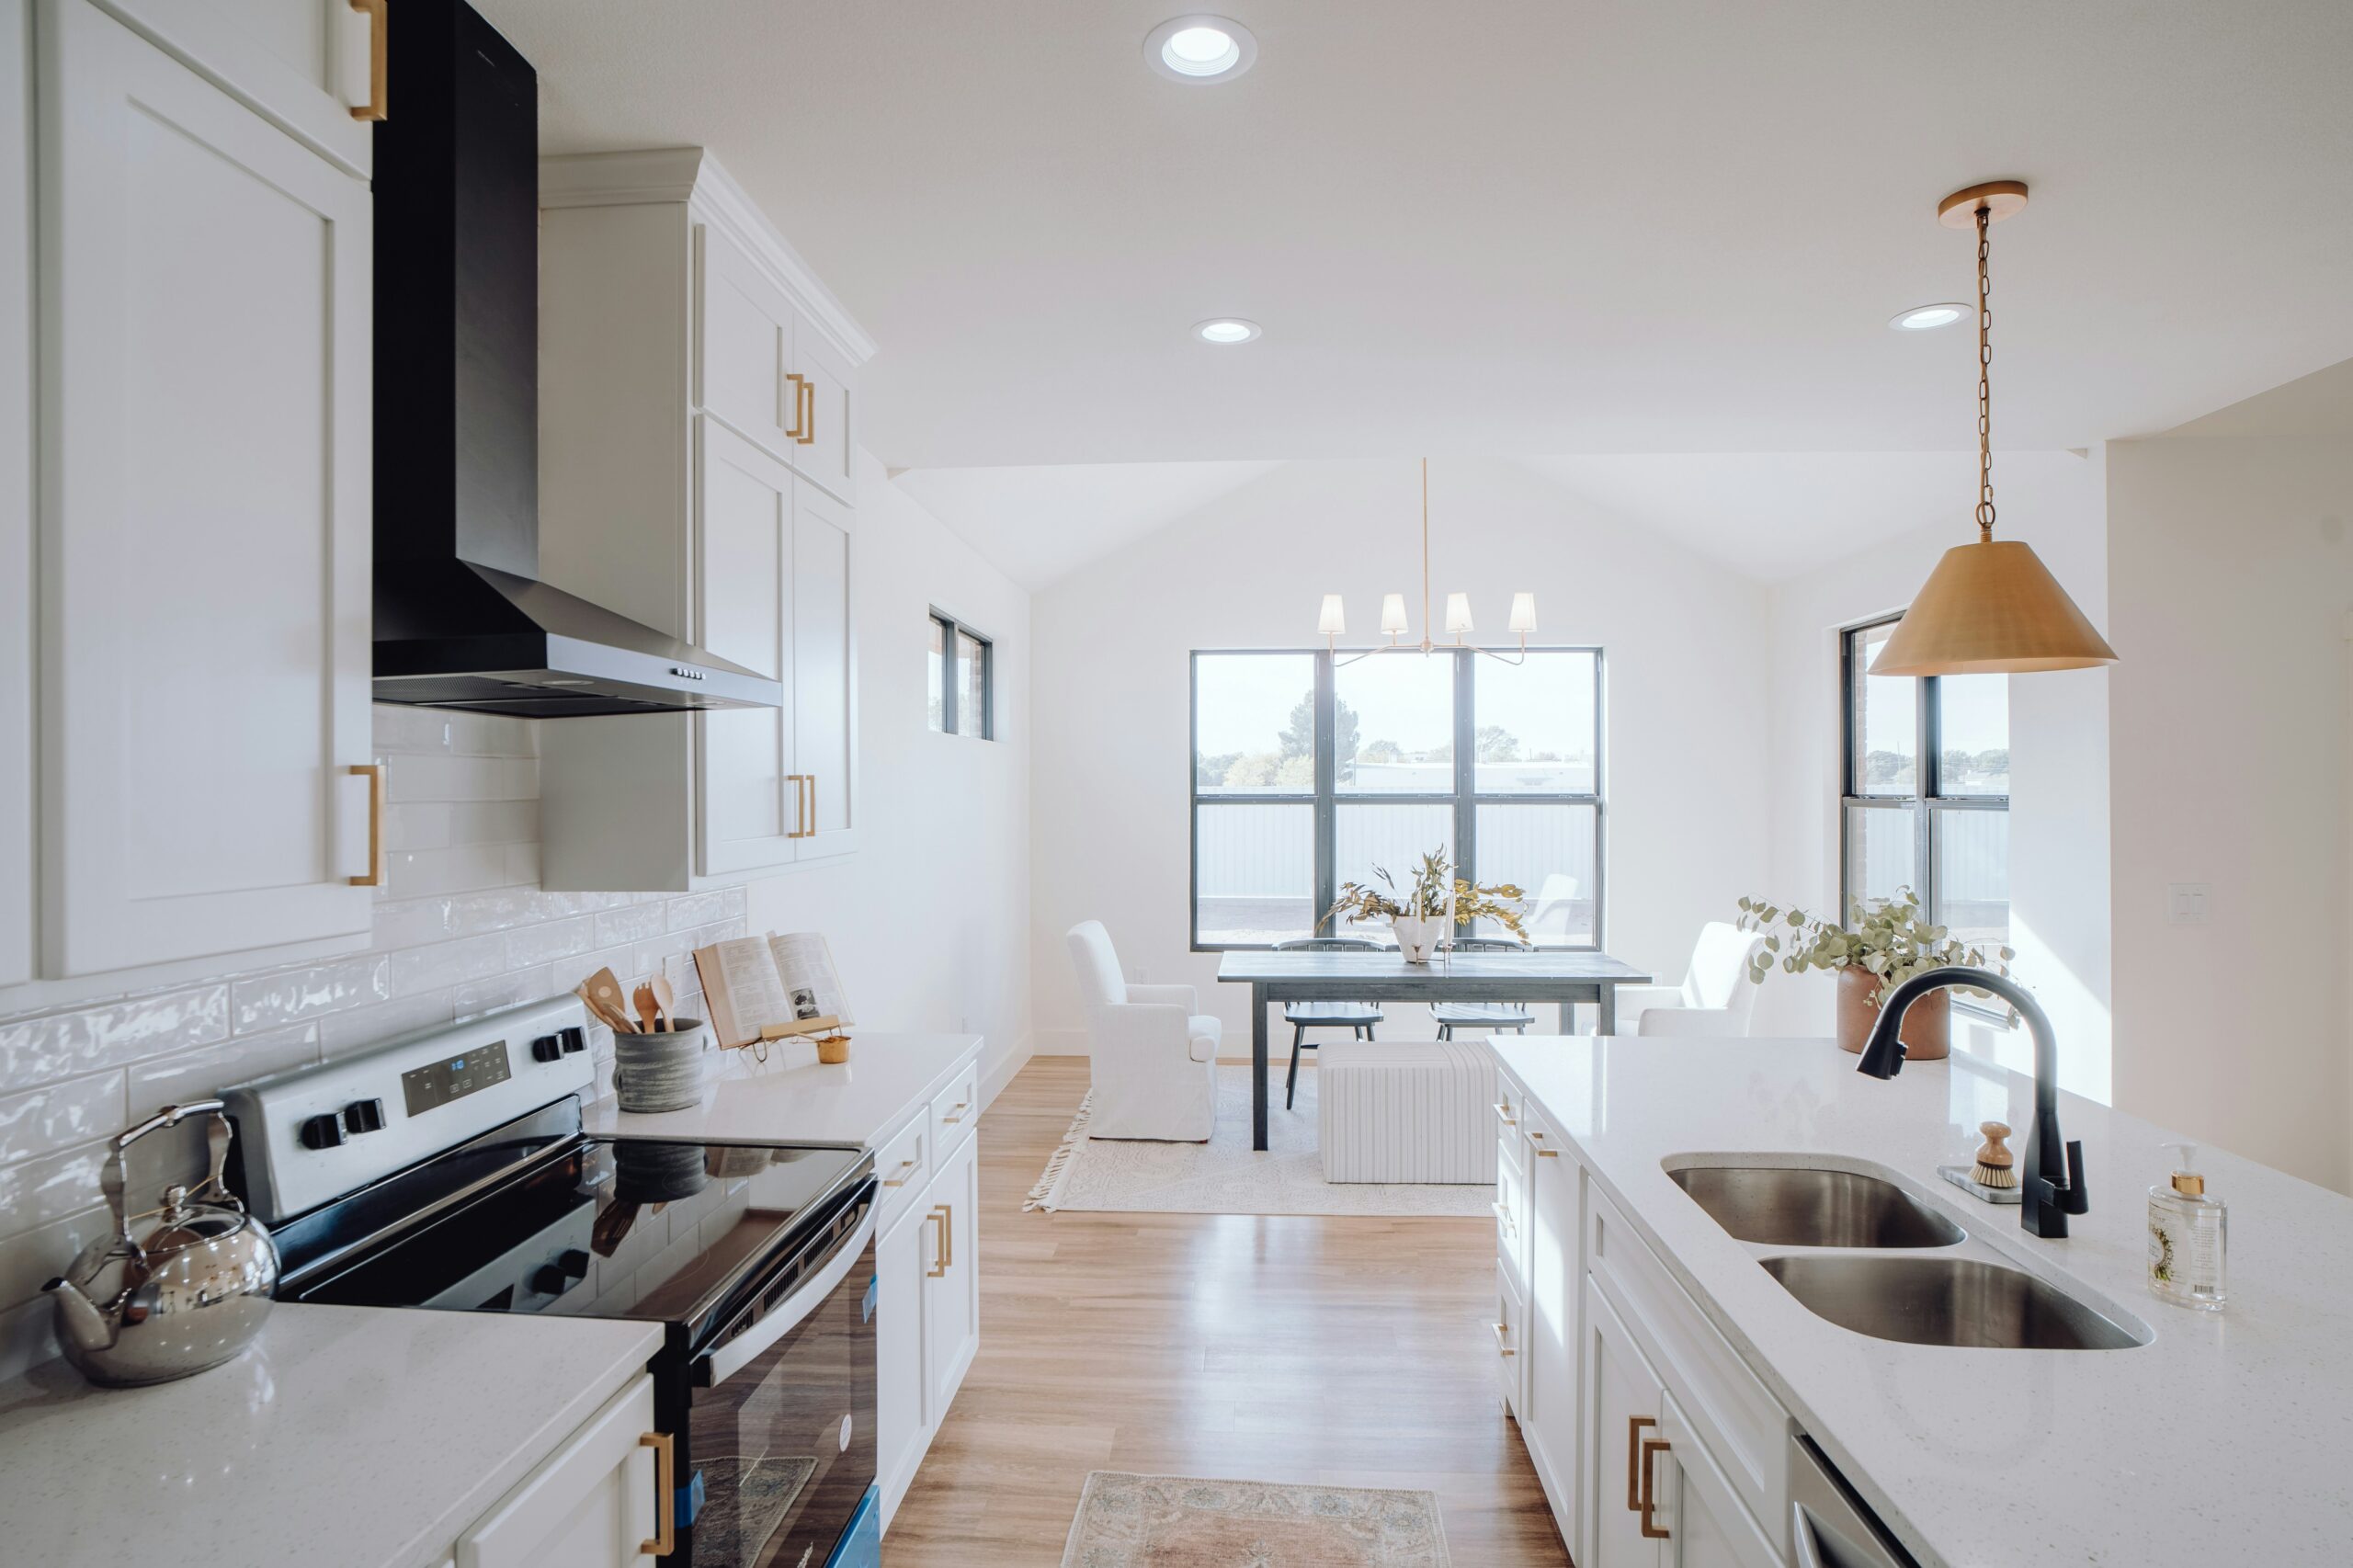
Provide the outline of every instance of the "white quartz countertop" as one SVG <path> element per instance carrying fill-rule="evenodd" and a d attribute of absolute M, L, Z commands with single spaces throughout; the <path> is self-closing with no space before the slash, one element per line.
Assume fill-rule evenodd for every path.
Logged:
<path fill-rule="evenodd" d="M 439 1563 L 459 1536 L 626 1383 L 661 1346 L 656 1324 L 279 1303 L 255 1345 L 232 1363 L 179 1381 L 131 1390 L 97 1390 L 60 1358 L 0 1385 L 0 1559 L 49 1568 L 133 1564 L 404 1568 Z"/>
<path fill-rule="evenodd" d="M 694 1108 L 658 1114 L 628 1114 L 603 1101 L 587 1113 L 588 1131 L 624 1137 L 713 1141 L 771 1141 L 872 1146 L 916 1105 L 942 1090 L 980 1053 L 983 1037 L 968 1034 L 871 1034 L 854 1037 L 849 1062 L 833 1067 L 815 1063 L 813 1047 L 797 1042 L 777 1042 L 764 1064 L 745 1050 L 724 1051 L 726 1062 Z"/>
<path fill-rule="evenodd" d="M 2072 1095 L 2060 1097 L 2063 1137 L 2082 1141 L 2089 1206 L 2064 1240 L 2042 1241 L 2020 1231 L 2018 1209 L 1984 1205 L 1938 1178 L 1938 1165 L 1970 1162 L 1984 1119 L 2028 1126 L 2032 1080 L 1970 1059 L 1909 1063 L 1890 1082 L 1860 1075 L 1855 1058 L 1825 1041 L 1531 1039 L 1495 1041 L 1499 1055 L 1726 1337 L 1923 1563 L 1966 1568 L 2031 1562 L 2164 1567 L 2245 1562 L 2343 1566 L 2353 1554 L 2353 1199 L 2217 1150 L 2200 1151 L 2209 1193 L 2229 1202 L 2228 1310 L 2212 1315 L 2172 1306 L 2145 1290 L 2147 1187 L 2166 1178 L 2172 1133 Z M 2037 1351 L 1911 1346 L 1861 1335 L 1813 1315 L 1665 1176 L 1663 1158 L 1745 1153 L 1842 1156 L 1887 1167 L 1979 1241 L 2074 1293 L 2113 1320 L 2154 1334 L 2147 1346 L 2110 1351 Z"/>

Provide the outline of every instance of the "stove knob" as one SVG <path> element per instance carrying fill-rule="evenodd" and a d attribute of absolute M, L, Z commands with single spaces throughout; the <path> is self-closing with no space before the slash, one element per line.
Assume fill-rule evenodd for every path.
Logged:
<path fill-rule="evenodd" d="M 342 1144 L 347 1137 L 343 1118 L 338 1113 L 324 1113 L 308 1118 L 300 1126 L 300 1141 L 307 1149 L 321 1150 Z"/>
<path fill-rule="evenodd" d="M 529 1281 L 530 1289 L 539 1294 L 551 1296 L 560 1296 L 569 1290 L 574 1282 L 573 1278 L 554 1265 L 544 1265 L 533 1272 Z"/>
<path fill-rule="evenodd" d="M 586 1049 L 585 1031 L 581 1027 L 574 1026 L 565 1028 L 558 1031 L 563 1053 L 577 1053 Z"/>
<path fill-rule="evenodd" d="M 383 1103 L 381 1098 L 355 1101 L 347 1106 L 342 1115 L 347 1132 L 359 1134 L 381 1131 L 384 1126 Z"/>
<path fill-rule="evenodd" d="M 563 1048 L 559 1035 L 551 1034 L 535 1039 L 531 1043 L 531 1054 L 534 1061 L 541 1062 L 552 1062 L 560 1060 Z"/>
<path fill-rule="evenodd" d="M 559 1253 L 554 1265 L 566 1275 L 575 1278 L 585 1277 L 590 1266 L 590 1256 L 585 1251 L 574 1248 Z"/>

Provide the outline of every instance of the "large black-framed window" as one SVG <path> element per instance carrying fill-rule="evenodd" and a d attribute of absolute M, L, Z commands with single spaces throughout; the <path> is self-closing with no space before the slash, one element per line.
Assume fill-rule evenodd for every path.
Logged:
<path fill-rule="evenodd" d="M 1190 930 L 1193 950 L 1262 948 L 1313 933 L 1344 881 L 1371 881 L 1377 865 L 1404 882 L 1422 853 L 1444 846 L 1462 877 L 1524 887 L 1529 936 L 1543 948 L 1597 950 L 1603 941 L 1605 658 L 1597 646 L 1531 648 L 1524 664 L 1507 665 L 1463 648 L 1359 656 L 1324 650 L 1199 650 L 1190 656 Z M 1388 941 L 1387 930 L 1368 925 L 1339 931 Z"/>
<path fill-rule="evenodd" d="M 987 739 L 996 738 L 994 697 L 994 641 L 942 611 L 930 609 L 927 686 L 928 724 L 933 731 Z"/>
<path fill-rule="evenodd" d="M 1842 780 L 1840 877 L 1842 913 L 1850 922 L 1853 903 L 1885 899 L 1906 887 L 1916 892 L 1933 922 L 1991 951 L 2010 938 L 2008 858 L 2009 747 L 2006 676 L 1872 676 L 1868 668 L 1901 616 L 1849 628 L 1841 638 Z"/>

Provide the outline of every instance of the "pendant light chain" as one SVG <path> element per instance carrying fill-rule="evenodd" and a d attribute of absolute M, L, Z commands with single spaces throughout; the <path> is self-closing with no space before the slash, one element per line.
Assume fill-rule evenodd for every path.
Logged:
<path fill-rule="evenodd" d="M 1991 476 L 1990 435 L 1990 331 L 1991 322 L 1989 273 L 1991 204 L 1981 200 L 1975 211 L 1978 238 L 1977 258 L 1979 384 L 1977 426 L 1980 441 L 1981 471 L 1981 494 L 1975 511 L 1983 542 L 1990 542 L 1995 516 Z"/>

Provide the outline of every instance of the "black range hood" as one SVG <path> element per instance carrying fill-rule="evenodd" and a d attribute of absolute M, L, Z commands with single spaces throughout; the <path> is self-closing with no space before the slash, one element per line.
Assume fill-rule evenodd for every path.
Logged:
<path fill-rule="evenodd" d="M 388 79 L 399 83 L 393 114 L 374 128 L 374 578 L 373 695 L 375 700 L 543 718 L 782 704 L 782 685 L 538 580 L 538 159 L 536 70 L 461 0 L 404 0 L 389 37 Z"/>

